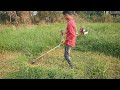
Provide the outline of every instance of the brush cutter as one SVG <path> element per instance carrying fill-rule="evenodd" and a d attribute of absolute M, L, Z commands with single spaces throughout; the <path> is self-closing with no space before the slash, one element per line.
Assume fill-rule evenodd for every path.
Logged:
<path fill-rule="evenodd" d="M 61 45 L 63 40 L 63 36 L 64 34 L 62 30 L 61 29 L 61 34 L 62 38 L 61 36 L 61 41 L 59 45 L 48 51 L 42 55 L 38 57 L 38 58 L 33 61 L 32 60 L 32 64 L 33 64 L 39 60 L 47 54 L 56 49 L 57 47 L 58 49 Z"/>
<path fill-rule="evenodd" d="M 33 64 L 39 60 L 47 54 L 54 50 L 58 48 L 62 45 L 64 38 L 63 39 L 64 33 L 62 29 L 61 32 L 61 37 L 62 35 L 61 39 L 60 44 L 52 49 L 48 51 L 42 55 L 38 57 L 38 58 L 33 61 L 32 60 L 32 64 Z M 81 34 L 86 35 L 84 34 L 88 34 L 88 33 L 83 26 L 82 28 L 81 26 L 80 30 L 76 36 L 80 36 Z"/>

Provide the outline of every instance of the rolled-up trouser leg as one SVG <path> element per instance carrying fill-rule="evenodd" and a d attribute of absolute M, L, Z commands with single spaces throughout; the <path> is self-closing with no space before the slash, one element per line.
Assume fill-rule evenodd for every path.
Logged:
<path fill-rule="evenodd" d="M 71 47 L 70 46 L 66 44 L 65 47 L 64 56 L 71 68 L 73 68 L 73 65 L 71 61 L 70 52 Z"/>

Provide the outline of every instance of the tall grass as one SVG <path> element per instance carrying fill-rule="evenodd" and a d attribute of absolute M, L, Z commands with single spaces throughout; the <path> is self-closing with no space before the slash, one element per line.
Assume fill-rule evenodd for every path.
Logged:
<path fill-rule="evenodd" d="M 89 34 L 86 36 L 78 37 L 77 42 L 77 44 L 76 49 L 82 51 L 93 51 L 97 52 L 104 53 L 107 55 L 111 55 L 115 57 L 120 58 L 120 35 L 119 37 L 120 31 L 120 24 L 118 23 L 119 24 L 109 23 L 96 23 L 91 25 L 89 24 L 83 25 L 87 27 L 88 27 Z"/>
<path fill-rule="evenodd" d="M 0 31 L 0 50 L 17 51 L 23 52 L 30 55 L 35 55 L 39 53 L 45 51 L 43 50 L 47 50 L 59 44 L 60 39 L 61 35 L 60 37 L 60 30 L 63 29 L 59 26 L 55 25 L 42 25 L 38 26 L 34 26 L 30 27 L 30 28 L 25 26 L 18 28 L 16 29 L 18 30 L 13 30 L 11 27 Z M 53 26 L 57 26 L 57 28 L 55 27 Z"/>
<path fill-rule="evenodd" d="M 7 27 L 7 26 L 0 31 L 0 50 L 17 51 L 23 52 L 29 55 L 33 56 L 38 54 L 55 46 L 59 44 L 60 38 L 60 30 L 64 30 L 65 26 L 65 24 L 57 24 L 59 23 L 51 25 L 52 24 L 44 25 L 43 23 L 43 25 L 27 27 L 27 26 L 18 27 L 17 30 L 15 30 L 11 27 Z M 108 55 L 111 55 L 116 57 L 120 57 L 120 34 L 120 24 L 118 23 L 91 23 L 78 23 L 78 31 L 80 26 L 84 26 L 88 28 L 89 34 L 86 36 L 82 36 L 77 38 L 77 44 L 76 49 L 82 51 L 90 50 L 100 52 L 102 52 Z"/>

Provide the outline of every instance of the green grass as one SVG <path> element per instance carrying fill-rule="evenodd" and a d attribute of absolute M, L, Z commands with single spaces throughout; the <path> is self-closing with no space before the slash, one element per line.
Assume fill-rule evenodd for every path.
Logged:
<path fill-rule="evenodd" d="M 12 28 L 8 28 L 4 30 L 1 30 L 0 33 L 0 50 L 14 51 L 18 51 L 26 53 L 31 55 L 35 55 L 46 50 L 51 49 L 49 48 L 53 47 L 58 44 L 60 39 L 60 35 L 59 33 L 62 28 L 60 26 L 56 28 L 54 26 L 56 25 L 48 25 L 42 26 L 43 25 L 39 26 L 32 26 L 31 28 L 23 26 L 24 27 L 17 28 L 17 30 L 13 30 Z"/>
<path fill-rule="evenodd" d="M 93 24 L 87 25 L 85 26 L 88 27 L 89 33 L 89 35 L 82 37 L 78 37 L 77 41 L 77 45 L 76 49 L 80 50 L 81 51 L 94 51 L 106 54 L 107 55 L 111 55 L 115 57 L 120 58 L 120 35 L 119 37 L 120 31 L 120 24 L 106 23 L 102 23 L 96 24 L 97 23 Z M 93 27 L 91 26 L 94 25 Z"/>
<path fill-rule="evenodd" d="M 11 26 L 2 26 L 0 30 L 0 54 L 1 52 L 0 59 L 1 57 L 4 59 L 0 60 L 0 62 L 1 62 L 5 61 L 3 66 L 3 63 L 0 64 L 0 68 L 2 68 L 2 70 L 0 70 L 0 78 L 25 79 L 78 79 L 110 79 L 114 78 L 119 79 L 120 77 L 120 34 L 120 24 L 118 23 L 77 23 L 77 27 L 84 26 L 88 29 L 89 33 L 89 34 L 85 36 L 81 36 L 77 38 L 77 44 L 75 48 L 73 48 L 72 52 L 71 50 L 72 60 L 75 66 L 75 69 L 73 70 L 70 69 L 67 63 L 64 59 L 63 55 L 64 51 L 63 46 L 60 48 L 50 53 L 43 58 L 34 65 L 30 64 L 31 60 L 52 48 L 59 44 L 60 38 L 61 38 L 60 34 L 60 30 L 64 30 L 66 24 L 57 23 L 55 24 L 48 24 L 36 25 L 28 26 L 22 25 L 16 28 L 15 28 Z M 9 60 L 10 56 L 14 56 L 15 57 Z M 13 70 L 12 71 L 13 67 L 17 68 Z M 14 54 L 8 54 L 10 53 L 15 53 L 15 56 Z M 3 58 L 3 54 L 6 57 L 4 58 Z M 9 53 L 7 54 L 9 55 L 4 54 L 5 53 Z"/>

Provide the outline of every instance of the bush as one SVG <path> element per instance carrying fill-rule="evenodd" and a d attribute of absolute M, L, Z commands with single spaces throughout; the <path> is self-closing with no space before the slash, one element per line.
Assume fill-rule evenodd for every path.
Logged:
<path fill-rule="evenodd" d="M 107 15 L 103 15 L 102 18 L 103 18 L 103 22 L 113 22 L 112 16 L 109 14 Z"/>
<path fill-rule="evenodd" d="M 116 16 L 118 17 L 113 17 L 113 22 L 116 23 L 120 23 L 120 16 Z"/>

